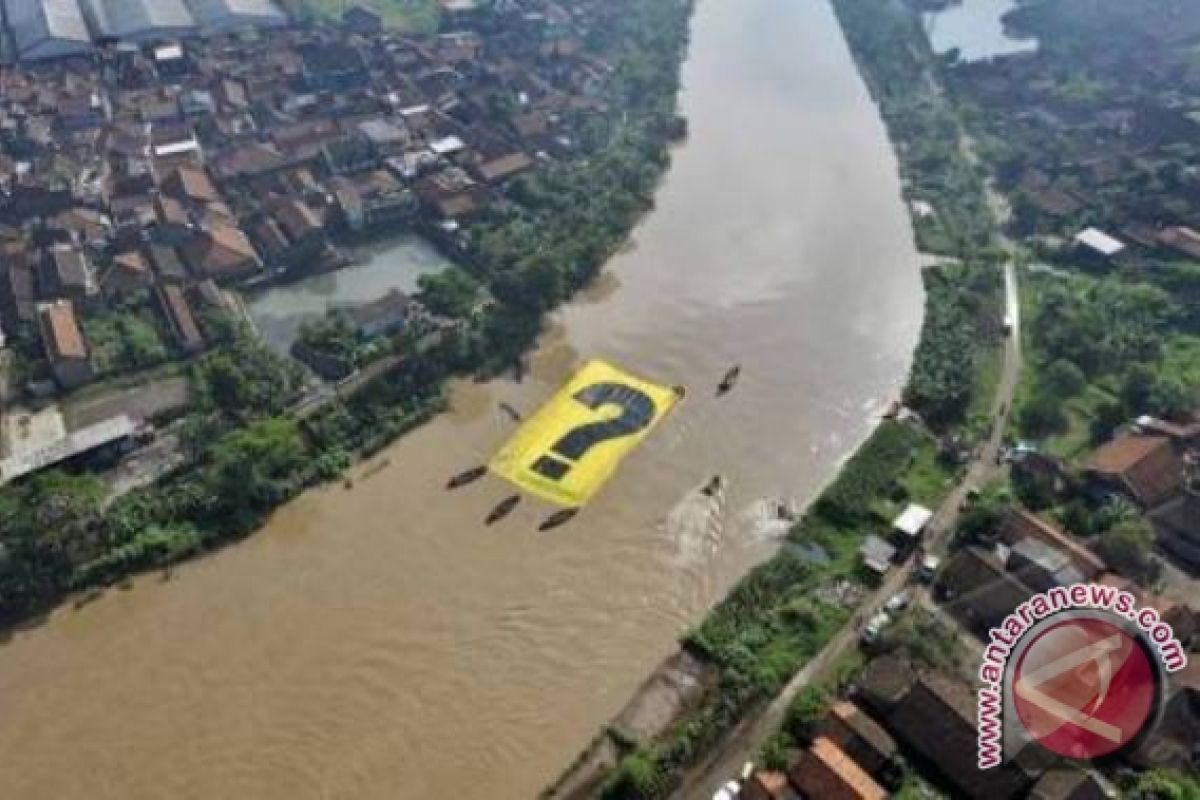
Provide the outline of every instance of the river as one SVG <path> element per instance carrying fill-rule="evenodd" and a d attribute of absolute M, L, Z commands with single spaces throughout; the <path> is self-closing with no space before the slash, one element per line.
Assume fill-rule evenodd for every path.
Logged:
<path fill-rule="evenodd" d="M 523 382 L 462 383 L 453 392 L 453 410 L 354 470 L 354 486 L 314 490 L 279 511 L 259 535 L 162 576 L 147 576 L 79 610 L 63 609 L 0 646 L 0 792 L 6 798 L 125 800 L 160 798 L 308 798 L 502 800 L 531 797 L 560 771 L 692 624 L 750 567 L 775 551 L 779 527 L 762 524 L 764 498 L 809 499 L 870 429 L 903 382 L 922 317 L 919 266 L 886 134 L 826 3 L 795 0 L 700 1 L 681 101 L 692 128 L 657 196 L 657 206 L 588 294 L 556 314 Z M 511 489 L 490 478 L 452 494 L 441 488 L 449 475 L 486 459 L 512 430 L 497 402 L 532 410 L 586 357 L 603 356 L 639 374 L 693 389 L 579 518 L 549 534 L 535 531 L 548 509 L 526 500 L 504 523 L 486 529 L 482 517 Z M 698 498 L 697 489 L 718 472 L 730 483 L 721 505 Z M 712 388 L 734 361 L 744 368 L 736 391 L 717 401 Z"/>

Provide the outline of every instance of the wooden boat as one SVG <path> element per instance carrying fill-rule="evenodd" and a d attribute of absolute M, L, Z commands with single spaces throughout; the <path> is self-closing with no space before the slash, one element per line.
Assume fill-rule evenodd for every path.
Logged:
<path fill-rule="evenodd" d="M 556 512 L 549 517 L 540 524 L 538 530 L 544 532 L 558 527 L 565 524 L 574 518 L 579 512 L 579 508 L 566 508 Z"/>
<path fill-rule="evenodd" d="M 514 494 L 501 501 L 498 505 L 494 507 L 485 520 L 485 525 L 491 525 L 501 520 L 510 514 L 517 505 L 521 498 L 519 494 Z"/>
<path fill-rule="evenodd" d="M 481 478 L 487 472 L 487 468 L 484 464 L 472 468 L 452 477 L 446 485 L 446 489 L 450 490 L 459 488 Z"/>
<path fill-rule="evenodd" d="M 740 365 L 733 365 L 726 373 L 719 385 L 717 391 L 717 395 L 720 396 L 730 391 L 735 386 L 740 374 Z"/>

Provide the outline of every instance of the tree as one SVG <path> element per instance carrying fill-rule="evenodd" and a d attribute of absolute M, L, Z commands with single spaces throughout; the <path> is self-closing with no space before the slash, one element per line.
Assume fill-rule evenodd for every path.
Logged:
<path fill-rule="evenodd" d="M 788 707 L 783 724 L 785 729 L 797 743 L 808 744 L 815 738 L 819 725 L 832 701 L 826 690 L 818 686 L 807 686 L 799 692 Z"/>
<path fill-rule="evenodd" d="M 1149 524 L 1143 518 L 1134 518 L 1119 522 L 1100 538 L 1095 550 L 1109 565 L 1141 584 L 1148 585 L 1156 580 L 1161 570 L 1161 565 L 1151 554 L 1154 536 Z"/>
<path fill-rule="evenodd" d="M 1019 416 L 1020 427 L 1025 434 L 1036 438 L 1041 438 L 1061 432 L 1067 428 L 1068 420 L 1060 399 L 1053 394 L 1039 387 L 1031 398 L 1022 406 Z"/>
<path fill-rule="evenodd" d="M 1200 399 L 1200 391 L 1180 378 L 1171 376 L 1156 376 L 1150 389 L 1147 404 L 1147 410 L 1152 413 L 1170 419 L 1184 419 L 1194 411 Z"/>
<path fill-rule="evenodd" d="M 967 508 L 959 523 L 959 534 L 969 540 L 977 541 L 993 539 L 1009 507 L 1009 503 L 1006 497 L 984 496 Z"/>
<path fill-rule="evenodd" d="M 440 272 L 423 274 L 418 278 L 420 292 L 419 299 L 431 312 L 446 317 L 457 319 L 467 318 L 475 308 L 479 294 L 479 285 L 471 275 L 461 268 L 452 267 Z"/>
<path fill-rule="evenodd" d="M 1080 394 L 1086 386 L 1087 380 L 1082 370 L 1074 363 L 1064 358 L 1060 358 L 1053 362 L 1047 369 L 1043 379 L 1043 385 L 1051 392 L 1060 398 L 1067 398 L 1074 397 Z"/>
<path fill-rule="evenodd" d="M 1142 414 L 1148 409 L 1153 389 L 1156 382 L 1156 372 L 1145 364 L 1135 364 L 1127 372 L 1121 390 L 1121 398 L 1127 408 L 1135 414 Z"/>
<path fill-rule="evenodd" d="M 1128 796 L 1132 800 L 1200 800 L 1200 780 L 1194 775 L 1189 775 L 1166 769 L 1154 769 L 1140 775 Z"/>
<path fill-rule="evenodd" d="M 208 355 L 197 364 L 192 373 L 194 394 L 201 409 L 218 410 L 235 419 L 245 419 L 277 414 L 283 411 L 296 395 L 301 385 L 301 373 L 296 365 L 277 356 L 258 340 L 244 333 L 225 349 Z"/>
<path fill-rule="evenodd" d="M 1125 409 L 1120 403 L 1109 401 L 1101 404 L 1097 407 L 1089 428 L 1091 444 L 1098 445 L 1109 440 L 1113 435 L 1116 429 L 1125 422 L 1127 415 Z"/>
<path fill-rule="evenodd" d="M 269 418 L 251 424 L 228 435 L 213 447 L 208 484 L 225 510 L 232 515 L 253 514 L 269 507 L 279 500 L 284 493 L 282 485 L 305 461 L 305 448 L 295 421 L 284 418 Z"/>

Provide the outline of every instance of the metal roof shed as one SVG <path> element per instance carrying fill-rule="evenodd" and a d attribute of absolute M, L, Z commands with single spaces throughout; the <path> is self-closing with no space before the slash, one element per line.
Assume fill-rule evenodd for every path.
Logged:
<path fill-rule="evenodd" d="M 879 537 L 873 534 L 868 535 L 861 546 L 859 551 L 863 558 L 865 566 L 881 575 L 887 572 L 891 565 L 891 561 L 896 552 L 896 548 L 889 544 Z"/>
<path fill-rule="evenodd" d="M 85 54 L 91 51 L 92 41 L 79 0 L 5 0 L 7 19 L 14 38 L 18 58 L 25 60 L 38 60 Z"/>
<path fill-rule="evenodd" d="M 158 40 L 191 35 L 198 31 L 191 13 L 181 0 L 83 0 L 85 13 L 96 36 L 137 42 Z"/>

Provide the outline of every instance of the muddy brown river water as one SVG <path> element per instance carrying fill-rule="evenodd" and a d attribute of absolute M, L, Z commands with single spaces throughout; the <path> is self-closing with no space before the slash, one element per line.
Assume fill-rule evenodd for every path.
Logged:
<path fill-rule="evenodd" d="M 488 800 L 531 797 L 563 768 L 685 630 L 750 567 L 773 553 L 781 527 L 769 519 L 775 500 L 807 501 L 869 430 L 905 375 L 921 318 L 919 265 L 884 129 L 856 71 L 830 9 L 822 0 L 700 0 L 681 103 L 691 123 L 690 141 L 678 149 L 653 211 L 589 294 L 556 315 L 522 384 L 504 380 L 455 387 L 452 411 L 355 469 L 354 486 L 314 490 L 278 512 L 264 531 L 241 544 L 162 576 L 150 575 L 79 610 L 67 608 L 0 645 L 0 796 L 17 800 L 140 800 L 154 798 L 446 798 Z M 484 515 L 511 490 L 490 477 L 452 494 L 442 488 L 449 475 L 485 460 L 513 428 L 498 402 L 531 411 L 585 358 L 602 356 L 644 376 L 692 387 L 688 398 L 575 521 L 548 534 L 535 531 L 548 509 L 528 500 L 500 525 L 483 527 Z M 743 366 L 739 385 L 720 401 L 711 390 L 735 361 Z M 727 478 L 724 496 L 710 501 L 697 492 L 716 473 Z"/>

